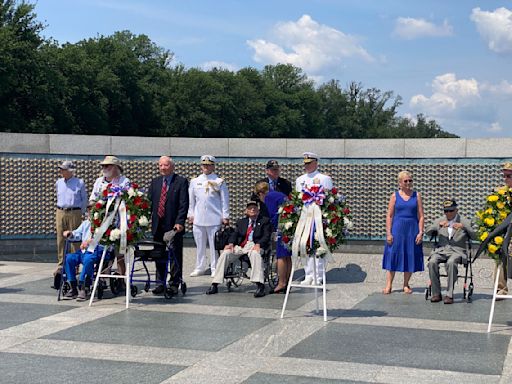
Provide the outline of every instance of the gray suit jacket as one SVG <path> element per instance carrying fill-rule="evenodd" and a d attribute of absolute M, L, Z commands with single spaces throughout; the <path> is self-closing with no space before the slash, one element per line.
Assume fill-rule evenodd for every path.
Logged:
<path fill-rule="evenodd" d="M 463 228 L 454 231 L 452 238 L 449 238 L 448 229 L 447 227 L 440 228 L 440 222 L 447 220 L 446 216 L 444 215 L 435 220 L 426 230 L 426 234 L 430 236 L 436 232 L 438 237 L 438 245 L 436 249 L 434 249 L 432 253 L 438 252 L 440 251 L 447 255 L 454 254 L 461 256 L 463 259 L 467 259 L 466 251 L 467 239 L 476 239 L 477 235 L 476 231 L 474 230 L 470 221 L 462 216 L 458 214 L 455 217 L 454 221 L 462 224 Z"/>

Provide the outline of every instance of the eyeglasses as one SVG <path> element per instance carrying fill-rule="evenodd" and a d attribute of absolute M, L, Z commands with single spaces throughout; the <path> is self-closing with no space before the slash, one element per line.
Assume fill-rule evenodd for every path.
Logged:
<path fill-rule="evenodd" d="M 402 181 L 405 183 L 411 183 L 414 181 L 411 179 L 406 179 Z"/>

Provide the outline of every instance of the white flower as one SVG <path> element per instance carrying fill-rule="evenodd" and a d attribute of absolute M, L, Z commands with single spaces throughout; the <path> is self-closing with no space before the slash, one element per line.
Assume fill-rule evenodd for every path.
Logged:
<path fill-rule="evenodd" d="M 99 213 L 97 212 L 95 212 L 93 216 L 93 219 L 99 219 Z"/>
<path fill-rule="evenodd" d="M 298 200 L 299 198 L 302 202 L 303 193 L 301 191 L 298 196 Z"/>
<path fill-rule="evenodd" d="M 109 236 L 109 240 L 111 241 L 115 241 L 119 239 L 121 235 L 121 230 L 117 228 L 112 230 L 111 231 Z"/>
<path fill-rule="evenodd" d="M 329 217 L 328 216 L 328 212 L 325 212 L 321 215 L 325 218 Z"/>
<path fill-rule="evenodd" d="M 316 255 L 319 256 L 324 254 L 328 251 L 326 249 L 320 246 L 321 247 L 318 247 L 316 251 Z"/>
<path fill-rule="evenodd" d="M 332 196 L 331 196 L 328 198 L 328 202 L 332 204 L 333 202 L 334 204 L 335 198 Z"/>
<path fill-rule="evenodd" d="M 131 187 L 130 187 L 127 192 L 130 198 L 134 197 L 136 194 L 135 190 Z"/>
<path fill-rule="evenodd" d="M 333 235 L 332 230 L 329 228 L 328 227 L 325 231 L 325 235 L 328 237 L 332 237 Z"/>
<path fill-rule="evenodd" d="M 141 191 L 137 191 L 137 195 L 139 196 L 143 196 L 144 193 Z"/>
<path fill-rule="evenodd" d="M 139 225 L 144 227 L 148 226 L 149 222 L 148 218 L 146 216 L 142 216 L 138 219 Z"/>
<path fill-rule="evenodd" d="M 97 234 L 100 232 L 100 228 L 98 228 L 100 227 L 96 228 L 94 233 Z"/>
<path fill-rule="evenodd" d="M 349 230 L 353 228 L 353 224 L 352 221 L 351 221 L 346 217 L 343 218 L 345 227 Z"/>
<path fill-rule="evenodd" d="M 281 214 L 283 211 L 283 207 L 279 207 L 278 212 L 278 214 Z"/>
<path fill-rule="evenodd" d="M 293 225 L 294 224 L 290 221 L 289 221 L 285 223 L 284 228 L 287 230 L 291 229 Z"/>

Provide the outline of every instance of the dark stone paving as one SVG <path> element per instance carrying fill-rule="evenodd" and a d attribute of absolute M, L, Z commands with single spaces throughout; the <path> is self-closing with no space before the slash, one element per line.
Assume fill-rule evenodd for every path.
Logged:
<path fill-rule="evenodd" d="M 72 309 L 72 308 L 63 306 L 38 304 L 10 303 L 0 301 L 0 330 L 18 325 L 41 318 L 57 314 Z M 0 383 L 1 381 L 1 375 L 0 377 Z"/>
<path fill-rule="evenodd" d="M 474 294 L 472 303 L 467 303 L 462 300 L 462 295 L 455 294 L 455 303 L 451 305 L 446 305 L 441 302 L 435 303 L 425 300 L 424 296 L 419 294 L 407 295 L 398 292 L 390 295 L 383 295 L 379 293 L 371 295 L 350 310 L 335 310 L 329 311 L 329 315 L 337 317 L 358 317 L 385 316 L 434 320 L 463 321 L 482 323 L 487 323 L 490 311 L 492 299 L 491 295 Z M 499 324 L 512 325 L 512 321 L 510 315 L 512 312 L 512 300 L 504 300 L 496 303 L 493 323 Z"/>
<path fill-rule="evenodd" d="M 9 290 L 13 290 L 12 293 L 17 293 L 29 295 L 55 296 L 57 302 L 57 290 L 50 288 L 53 284 L 53 278 L 47 278 L 16 285 L 9 286 Z"/>
<path fill-rule="evenodd" d="M 12 273 L 0 273 L 0 279 L 7 278 L 14 276 L 16 276 L 16 274 Z"/>
<path fill-rule="evenodd" d="M 290 357 L 337 361 L 394 366 L 453 371 L 494 375 L 500 375 L 503 368 L 503 362 L 507 352 L 510 337 L 502 335 L 482 334 L 448 331 L 438 331 L 389 327 L 377 327 L 361 325 L 343 324 L 329 324 L 329 325 L 310 336 L 286 352 L 284 356 Z"/>
<path fill-rule="evenodd" d="M 51 339 L 97 342 L 107 342 L 111 344 L 129 344 L 143 346 L 177 348 L 212 351 L 216 351 L 270 323 L 272 320 L 258 318 L 217 316 L 130 310 L 122 312 L 61 331 L 44 338 Z"/>
<path fill-rule="evenodd" d="M 354 381 L 327 379 L 290 375 L 282 375 L 262 373 L 255 373 L 242 383 L 249 384 L 273 384 L 277 383 L 286 384 L 309 384 L 313 382 L 316 384 L 346 384 L 351 383 L 358 384 L 363 384 L 367 382 Z"/>
<path fill-rule="evenodd" d="M 184 367 L 169 365 L 147 364 L 67 357 L 68 358 L 23 354 L 0 353 L 0 383 L 5 384 L 34 383 L 43 384 L 55 384 L 84 383 L 93 384 L 116 383 L 136 384 L 141 383 L 159 383 L 183 369 Z M 58 374 L 47 374 L 53 372 Z"/>

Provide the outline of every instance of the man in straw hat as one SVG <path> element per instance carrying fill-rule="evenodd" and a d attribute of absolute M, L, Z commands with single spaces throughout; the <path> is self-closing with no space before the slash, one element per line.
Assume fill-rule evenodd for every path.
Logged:
<path fill-rule="evenodd" d="M 229 197 L 228 188 L 226 182 L 214 173 L 216 160 L 214 156 L 208 155 L 203 155 L 200 159 L 201 175 L 191 180 L 189 188 L 189 199 L 188 220 L 193 226 L 193 234 L 197 249 L 195 270 L 189 276 L 199 276 L 205 274 L 208 266 L 208 262 L 206 256 L 206 243 L 208 242 L 210 253 L 210 258 L 211 276 L 214 276 L 216 265 L 216 253 L 214 243 L 215 232 L 220 229 L 222 224 L 229 225 Z"/>
<path fill-rule="evenodd" d="M 303 152 L 303 158 L 304 168 L 306 173 L 296 179 L 296 190 L 300 192 L 304 188 L 316 184 L 322 185 L 325 189 L 332 189 L 333 185 L 331 177 L 321 173 L 318 170 L 318 166 L 319 156 L 312 152 Z M 323 258 L 309 257 L 306 266 L 304 267 L 305 275 L 305 279 L 300 283 L 304 285 L 311 285 L 314 281 L 314 263 L 316 259 L 316 280 L 318 284 L 322 284 L 323 274 L 325 267 L 325 261 Z"/>

